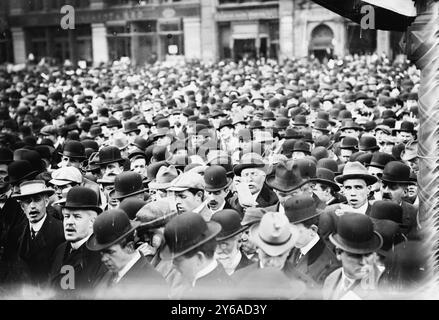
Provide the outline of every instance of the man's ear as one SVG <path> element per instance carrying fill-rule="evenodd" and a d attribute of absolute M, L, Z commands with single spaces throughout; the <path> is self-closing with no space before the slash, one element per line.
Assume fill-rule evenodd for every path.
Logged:
<path fill-rule="evenodd" d="M 195 196 L 197 197 L 202 201 L 204 201 L 204 192 L 202 191 L 198 191 Z"/>
<path fill-rule="evenodd" d="M 313 232 L 317 233 L 318 229 L 318 226 L 317 226 L 313 224 L 313 226 L 312 224 L 310 228 Z"/>

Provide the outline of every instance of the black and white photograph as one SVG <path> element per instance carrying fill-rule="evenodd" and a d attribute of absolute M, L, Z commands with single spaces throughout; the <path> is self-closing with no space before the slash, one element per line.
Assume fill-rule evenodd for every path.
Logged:
<path fill-rule="evenodd" d="M 438 265 L 439 213 L 439 0 L 0 0 L 0 300 L 139 300 L 168 301 L 172 307 L 160 311 L 169 316 L 193 316 L 200 318 L 222 315 L 265 316 L 273 310 L 269 303 L 276 300 L 434 300 L 439 298 Z M 196 305 L 196 301 L 217 301 L 215 308 Z"/>

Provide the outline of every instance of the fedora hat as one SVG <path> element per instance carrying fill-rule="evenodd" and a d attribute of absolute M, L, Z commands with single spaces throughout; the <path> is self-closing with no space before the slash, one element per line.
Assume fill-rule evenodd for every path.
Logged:
<path fill-rule="evenodd" d="M 336 247 L 341 249 L 344 251 L 355 254 L 368 254 L 378 250 L 382 247 L 383 240 L 380 234 L 374 230 L 372 220 L 366 215 L 358 213 L 347 213 L 341 216 L 340 216 L 337 224 L 336 233 L 329 234 L 329 239 Z"/>
<path fill-rule="evenodd" d="M 114 183 L 115 187 L 109 194 L 110 198 L 117 199 L 123 199 L 127 197 L 141 193 L 146 191 L 147 189 L 143 188 L 142 177 L 141 175 L 135 172 L 130 171 L 126 171 L 116 175 Z"/>
<path fill-rule="evenodd" d="M 384 169 L 385 165 L 389 162 L 391 161 L 395 161 L 395 158 L 391 155 L 387 153 L 381 152 L 374 152 L 371 160 L 369 164 L 365 165 L 375 167 L 380 169 Z"/>
<path fill-rule="evenodd" d="M 380 178 L 382 181 L 387 182 L 394 183 L 409 184 L 411 183 L 410 178 L 410 167 L 398 161 L 390 161 L 385 165 L 382 176 Z"/>
<path fill-rule="evenodd" d="M 213 192 L 221 190 L 229 186 L 232 182 L 231 178 L 227 177 L 227 173 L 226 169 L 222 166 L 218 165 L 212 165 L 205 170 L 203 178 L 204 178 L 205 188 L 206 191 Z"/>
<path fill-rule="evenodd" d="M 410 161 L 418 157 L 418 141 L 416 140 L 412 140 L 406 144 L 405 148 L 401 153 L 401 159 L 404 161 Z"/>
<path fill-rule="evenodd" d="M 291 162 L 279 162 L 276 166 L 274 174 L 267 177 L 266 181 L 267 185 L 276 190 L 284 192 L 290 192 L 303 186 L 307 181 L 302 178 L 299 167 Z"/>
<path fill-rule="evenodd" d="M 358 150 L 358 141 L 355 137 L 347 136 L 342 139 L 340 145 L 339 143 L 339 148 L 342 149 Z"/>
<path fill-rule="evenodd" d="M 26 181 L 21 183 L 19 187 L 19 192 L 12 194 L 11 197 L 17 199 L 21 199 L 21 198 L 33 195 L 40 194 L 45 194 L 49 196 L 53 195 L 55 191 L 51 188 L 47 188 L 44 181 L 42 180 L 29 180 L 31 181 Z"/>
<path fill-rule="evenodd" d="M 38 171 L 34 170 L 30 162 L 26 160 L 16 160 L 8 165 L 8 175 L 4 179 L 5 182 L 11 184 L 18 184 L 24 180 L 28 179 L 34 179 L 38 175 Z"/>
<path fill-rule="evenodd" d="M 77 186 L 70 188 L 66 196 L 65 202 L 61 207 L 74 210 L 78 210 L 82 209 L 93 210 L 99 214 L 102 212 L 102 208 L 99 207 L 99 201 L 97 193 L 93 190 L 89 188 L 81 186 Z"/>
<path fill-rule="evenodd" d="M 276 212 L 268 212 L 262 216 L 261 220 L 258 224 L 254 224 L 250 229 L 250 237 L 257 246 L 266 253 L 271 256 L 278 256 L 292 249 L 296 242 L 298 234 L 292 232 L 290 223 L 287 217 L 284 213 Z"/>
<path fill-rule="evenodd" d="M 318 167 L 316 170 L 316 178 L 311 179 L 311 182 L 312 181 L 323 184 L 324 185 L 330 186 L 333 190 L 337 192 L 340 191 L 340 187 L 336 184 L 334 180 L 335 176 L 334 172 L 329 169 L 322 167 Z"/>
<path fill-rule="evenodd" d="M 358 149 L 361 151 L 376 151 L 380 149 L 380 148 L 377 144 L 375 137 L 369 136 L 362 136 L 359 141 L 359 144 Z"/>
<path fill-rule="evenodd" d="M 68 140 L 64 145 L 62 153 L 59 153 L 60 155 L 69 157 L 70 158 L 85 159 L 85 149 L 84 145 L 80 142 L 75 140 Z"/>
<path fill-rule="evenodd" d="M 120 163 L 124 163 L 125 161 L 126 160 L 121 157 L 121 154 L 119 148 L 115 146 L 106 146 L 108 147 L 103 147 L 99 152 L 98 157 L 99 161 L 95 163 L 98 165 L 103 165 L 116 162 Z"/>
<path fill-rule="evenodd" d="M 101 251 L 119 242 L 133 232 L 141 223 L 137 221 L 131 221 L 126 213 L 121 209 L 115 209 L 111 210 L 105 211 L 97 217 L 93 224 L 93 233 L 86 243 L 87 248 L 92 251 Z"/>
<path fill-rule="evenodd" d="M 370 217 L 374 219 L 383 220 L 390 220 L 401 225 L 403 222 L 403 210 L 401 206 L 389 200 L 376 200 L 371 207 Z"/>
<path fill-rule="evenodd" d="M 254 152 L 250 152 L 243 155 L 239 163 L 240 164 L 235 165 L 233 170 L 235 174 L 235 175 L 240 176 L 243 169 L 250 168 L 258 168 L 266 172 L 267 166 L 267 165 L 264 161 L 263 157 L 259 154 Z"/>
<path fill-rule="evenodd" d="M 232 209 L 225 209 L 215 213 L 211 218 L 211 221 L 214 221 L 220 224 L 222 228 L 220 233 L 216 237 L 218 241 L 226 240 L 246 230 L 248 226 L 241 226 L 241 216 L 236 210 Z"/>
<path fill-rule="evenodd" d="M 353 162 L 347 162 L 344 167 L 343 170 L 343 174 L 336 177 L 335 176 L 335 181 L 338 183 L 343 184 L 344 181 L 348 179 L 364 179 L 367 185 L 371 185 L 377 182 L 377 178 L 374 176 L 368 173 L 368 170 L 359 162 L 355 161 Z"/>
<path fill-rule="evenodd" d="M 127 134 L 132 132 L 136 132 L 138 134 L 140 133 L 140 129 L 138 127 L 137 123 L 133 121 L 129 121 L 125 123 L 124 122 L 123 128 L 124 126 L 124 133 Z"/>
<path fill-rule="evenodd" d="M 159 168 L 154 181 L 151 181 L 148 186 L 153 189 L 166 189 L 171 186 L 171 182 L 177 177 L 179 173 L 174 165 L 169 165 L 171 166 L 162 166 Z"/>
<path fill-rule="evenodd" d="M 315 201 L 311 196 L 307 195 L 299 195 L 297 196 L 293 196 L 287 199 L 284 205 L 285 213 L 290 223 L 296 224 L 301 223 L 312 218 L 319 216 L 321 212 L 317 212 Z"/>
<path fill-rule="evenodd" d="M 159 256 L 164 260 L 171 260 L 179 257 L 197 248 L 203 244 L 216 237 L 221 231 L 221 225 L 214 221 L 206 222 L 199 214 L 188 212 L 174 217 L 167 223 L 164 230 L 165 246 Z"/>
<path fill-rule="evenodd" d="M 314 158 L 312 157 L 307 157 L 295 160 L 294 159 L 294 164 L 296 164 L 299 169 L 300 174 L 303 179 L 308 180 L 316 177 L 316 162 Z"/>
<path fill-rule="evenodd" d="M 142 207 L 137 212 L 135 220 L 142 222 L 140 228 L 147 227 L 151 229 L 158 228 L 165 226 L 173 217 L 177 215 L 177 211 L 171 207 L 170 202 L 165 199 L 160 199 L 160 200 L 149 202 Z M 132 199 L 127 199 L 123 201 L 131 200 Z"/>

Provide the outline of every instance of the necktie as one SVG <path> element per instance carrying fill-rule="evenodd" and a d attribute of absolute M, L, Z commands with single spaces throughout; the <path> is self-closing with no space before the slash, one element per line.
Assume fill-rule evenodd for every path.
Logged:
<path fill-rule="evenodd" d="M 31 236 L 32 240 L 34 240 L 36 236 L 36 232 L 31 228 Z"/>

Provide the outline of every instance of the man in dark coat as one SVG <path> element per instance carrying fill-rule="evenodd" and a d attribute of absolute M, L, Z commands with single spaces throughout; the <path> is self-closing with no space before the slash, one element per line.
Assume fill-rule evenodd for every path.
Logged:
<path fill-rule="evenodd" d="M 18 258 L 24 265 L 26 269 L 25 276 L 28 276 L 31 284 L 38 286 L 42 286 L 46 285 L 49 279 L 50 269 L 52 263 L 55 250 L 63 241 L 65 241 L 62 222 L 54 218 L 45 211 L 49 201 L 49 196 L 53 194 L 54 190 L 46 187 L 44 181 L 40 180 L 32 180 L 24 182 L 20 185 L 20 192 L 11 196 L 17 199 L 27 217 L 29 223 L 25 225 L 21 231 L 19 239 Z"/>
<path fill-rule="evenodd" d="M 182 298 L 187 299 L 225 299 L 231 294 L 233 288 L 231 279 L 226 272 L 221 264 L 214 257 L 215 252 L 217 245 L 216 237 L 220 232 L 222 228 L 220 224 L 214 221 L 210 221 L 206 222 L 201 216 L 195 213 L 188 212 L 174 217 L 165 227 L 164 234 L 166 245 L 161 253 L 162 260 L 172 260 L 174 264 L 188 282 L 190 286 L 182 293 Z"/>
<path fill-rule="evenodd" d="M 83 187 L 78 186 L 70 189 L 67 194 L 66 201 L 62 209 L 63 213 L 64 234 L 67 241 L 63 243 L 56 249 L 52 266 L 51 277 L 51 284 L 58 293 L 59 297 L 66 298 L 80 298 L 89 296 L 96 283 L 100 280 L 107 270 L 101 261 L 101 257 L 98 252 L 89 250 L 86 246 L 86 242 L 93 233 L 93 224 L 98 214 L 103 211 L 98 205 L 98 198 L 96 194 L 93 190 Z M 71 283 L 66 280 L 69 275 L 66 273 L 74 271 Z M 73 270 L 64 270 L 65 266 L 71 266 Z"/>
<path fill-rule="evenodd" d="M 341 265 L 337 260 L 335 255 L 327 246 L 318 234 L 318 227 L 320 211 L 318 211 L 312 197 L 308 196 L 293 196 L 286 201 L 285 206 L 285 212 L 290 222 L 299 235 L 292 251 L 288 259 L 292 266 L 298 271 L 310 277 L 313 281 L 307 283 L 308 288 L 317 289 L 321 289 L 324 281 L 330 273 Z M 316 290 L 312 294 L 317 294 L 321 290 Z"/>
<path fill-rule="evenodd" d="M 147 258 L 134 248 L 134 231 L 141 224 L 138 222 L 131 222 L 125 211 L 118 209 L 112 209 L 104 212 L 97 217 L 93 224 L 93 233 L 87 241 L 87 248 L 92 251 L 100 252 L 102 261 L 108 270 L 96 286 L 94 291 L 97 298 L 104 299 L 165 299 L 168 295 L 168 288 L 164 279 L 158 271 L 148 262 Z"/>

